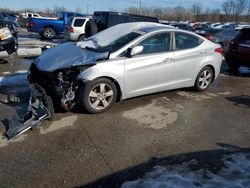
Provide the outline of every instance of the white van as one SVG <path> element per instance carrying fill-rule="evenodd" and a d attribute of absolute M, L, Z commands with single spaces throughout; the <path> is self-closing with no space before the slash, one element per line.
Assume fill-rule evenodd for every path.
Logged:
<path fill-rule="evenodd" d="M 80 41 L 85 39 L 85 29 L 86 23 L 91 19 L 87 17 L 73 17 L 65 24 L 64 29 L 64 34 L 63 32 L 64 37 L 66 40 L 75 41 Z"/>

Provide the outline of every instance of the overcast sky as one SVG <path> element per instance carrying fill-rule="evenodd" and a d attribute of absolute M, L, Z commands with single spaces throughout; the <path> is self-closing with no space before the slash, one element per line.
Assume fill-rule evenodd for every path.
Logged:
<path fill-rule="evenodd" d="M 0 7 L 3 8 L 19 9 L 28 8 L 44 9 L 48 7 L 52 8 L 56 5 L 59 6 L 63 6 L 68 9 L 74 11 L 77 7 L 81 7 L 84 13 L 87 11 L 87 6 L 88 8 L 89 14 L 96 10 L 117 10 L 122 11 L 128 7 L 132 6 L 139 7 L 140 0 L 0 0 Z M 166 6 L 167 7 L 182 6 L 186 8 L 190 8 L 193 3 L 200 2 L 203 6 L 204 9 L 209 8 L 221 8 L 221 4 L 225 1 L 223 0 L 141 0 L 142 4 L 142 7 L 162 7 Z"/>

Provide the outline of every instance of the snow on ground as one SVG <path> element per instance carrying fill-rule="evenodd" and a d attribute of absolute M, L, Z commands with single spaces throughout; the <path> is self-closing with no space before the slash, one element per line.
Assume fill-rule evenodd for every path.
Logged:
<path fill-rule="evenodd" d="M 178 165 L 170 166 L 156 166 L 152 171 L 145 174 L 143 178 L 136 180 L 137 181 L 125 182 L 120 188 L 194 188 L 198 187 L 209 188 L 217 188 L 215 187 L 224 188 L 243 188 L 250 187 L 250 153 L 236 153 L 231 155 L 224 157 L 223 162 L 224 160 L 225 167 L 220 170 L 217 174 L 215 174 L 206 169 L 201 169 L 196 171 L 192 171 L 188 166 L 198 162 L 195 159 L 189 162 Z"/>

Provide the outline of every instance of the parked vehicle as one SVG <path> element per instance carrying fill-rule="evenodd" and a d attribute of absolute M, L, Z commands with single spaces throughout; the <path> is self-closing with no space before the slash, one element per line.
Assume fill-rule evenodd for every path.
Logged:
<path fill-rule="evenodd" d="M 206 38 L 211 41 L 214 41 L 215 39 L 216 32 L 217 33 L 223 31 L 223 29 L 209 28 L 207 28 L 202 30 L 196 31 L 196 33 Z"/>
<path fill-rule="evenodd" d="M 213 39 L 212 40 L 212 41 L 221 45 L 225 52 L 226 51 L 227 51 L 229 46 L 229 42 L 234 38 L 237 36 L 238 32 L 237 30 L 233 29 L 227 29 L 220 31 L 215 34 Z"/>
<path fill-rule="evenodd" d="M 37 13 L 27 12 L 25 12 L 20 15 L 24 18 L 32 18 L 30 17 L 42 18 L 42 16 L 41 16 Z"/>
<path fill-rule="evenodd" d="M 4 12 L 0 12 L 0 20 L 6 21 L 7 22 L 11 22 L 17 26 L 18 24 L 18 17 L 17 19 L 16 15 L 9 13 Z"/>
<path fill-rule="evenodd" d="M 193 31 L 193 29 L 190 25 L 183 23 L 173 23 L 168 25 L 181 29 L 189 31 Z"/>
<path fill-rule="evenodd" d="M 205 30 L 203 29 L 209 28 L 207 24 L 203 24 L 201 23 L 199 24 L 195 24 L 197 25 L 193 26 L 193 28 L 195 31 L 196 32 L 200 30 Z"/>
<path fill-rule="evenodd" d="M 64 27 L 64 37 L 66 40 L 77 41 L 81 41 L 85 39 L 87 37 L 85 36 L 86 26 L 87 22 L 91 19 L 87 17 L 72 17 Z"/>
<path fill-rule="evenodd" d="M 243 29 L 239 31 L 238 35 L 232 40 L 230 41 L 228 50 L 226 51 L 225 56 L 226 61 L 234 73 L 237 73 L 240 66 L 249 67 L 250 67 L 250 28 L 243 28 Z"/>
<path fill-rule="evenodd" d="M 35 32 L 40 34 L 42 38 L 44 38 L 50 40 L 54 38 L 58 35 L 63 33 L 65 23 L 70 19 L 70 17 L 78 16 L 82 16 L 82 14 L 69 12 L 63 12 L 59 13 L 58 19 L 40 18 L 30 18 L 27 29 L 30 32 Z"/>
<path fill-rule="evenodd" d="M 17 40 L 18 38 L 18 33 L 17 29 L 16 24 L 10 21 L 3 19 L 0 18 L 0 21 L 1 27 L 8 27 L 10 31 L 14 38 L 15 37 Z"/>
<path fill-rule="evenodd" d="M 11 53 L 16 52 L 17 48 L 17 39 L 14 37 L 13 36 L 10 31 L 8 27 L 7 25 L 6 27 L 6 23 L 0 21 L 0 51 L 7 51 L 8 54 L 13 54 Z"/>
<path fill-rule="evenodd" d="M 95 11 L 92 17 L 93 22 L 97 25 L 96 26 L 89 22 L 90 26 L 87 26 L 87 28 L 86 33 L 87 37 L 91 36 L 97 32 L 99 32 L 108 28 L 115 25 L 123 23 L 136 22 L 152 22 L 159 23 L 159 22 L 158 18 L 146 16 L 137 15 L 125 13 L 118 12 L 104 11 Z"/>

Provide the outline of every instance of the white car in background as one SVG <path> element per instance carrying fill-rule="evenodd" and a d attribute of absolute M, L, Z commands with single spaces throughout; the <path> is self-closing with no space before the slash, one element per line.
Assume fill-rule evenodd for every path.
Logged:
<path fill-rule="evenodd" d="M 29 18 L 33 17 L 40 18 L 44 18 L 37 13 L 27 12 L 26 12 L 21 14 L 23 18 Z"/>
<path fill-rule="evenodd" d="M 81 41 L 85 39 L 85 33 L 86 23 L 91 19 L 88 17 L 72 17 L 64 27 L 64 34 L 63 34 L 65 39 L 67 40 L 74 41 Z"/>

